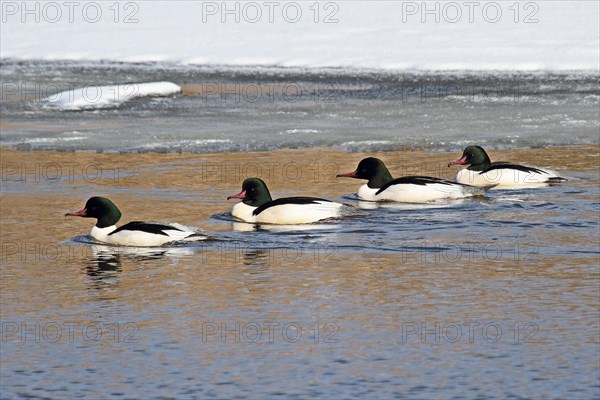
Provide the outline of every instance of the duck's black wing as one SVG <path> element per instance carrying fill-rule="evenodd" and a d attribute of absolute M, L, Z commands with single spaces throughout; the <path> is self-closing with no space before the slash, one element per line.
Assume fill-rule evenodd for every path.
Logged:
<path fill-rule="evenodd" d="M 269 208 L 280 205 L 291 204 L 303 205 L 310 204 L 317 204 L 317 202 L 332 202 L 329 200 L 319 198 L 309 197 L 288 197 L 286 198 L 280 198 L 264 204 L 260 206 L 253 211 L 253 215 L 255 216 L 259 214 Z"/>
<path fill-rule="evenodd" d="M 408 176 L 404 177 L 398 178 L 387 183 L 379 189 L 376 193 L 376 195 L 380 194 L 389 187 L 394 185 L 403 184 L 410 184 L 424 186 L 428 184 L 458 185 L 465 186 L 469 186 L 455 182 L 454 182 L 439 178 L 422 176 Z"/>
<path fill-rule="evenodd" d="M 153 234 L 157 234 L 166 236 L 170 236 L 163 231 L 169 230 L 173 230 L 182 231 L 182 230 L 170 225 L 154 223 L 150 223 L 138 221 L 132 221 L 118 228 L 109 234 L 109 236 L 121 231 L 127 230 L 132 231 L 141 231 Z"/>
<path fill-rule="evenodd" d="M 480 172 L 485 173 L 493 170 L 500 169 L 512 169 L 517 170 L 528 173 L 546 173 L 546 171 L 540 169 L 535 167 L 509 163 L 510 162 L 494 162 L 487 168 Z"/>

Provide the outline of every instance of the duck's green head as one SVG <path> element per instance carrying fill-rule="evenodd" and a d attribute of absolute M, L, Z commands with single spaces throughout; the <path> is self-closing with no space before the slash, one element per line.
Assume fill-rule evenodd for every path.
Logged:
<path fill-rule="evenodd" d="M 86 203 L 83 209 L 79 211 L 65 214 L 65 216 L 78 216 L 88 218 L 96 218 L 97 222 L 96 227 L 103 228 L 114 225 L 118 222 L 121 217 L 120 211 L 112 201 L 103 197 L 91 197 Z"/>
<path fill-rule="evenodd" d="M 380 159 L 369 157 L 360 161 L 356 170 L 352 173 L 338 174 L 337 177 L 348 177 L 368 180 L 368 186 L 373 189 L 380 188 L 393 179 L 389 171 L 385 165 Z"/>
<path fill-rule="evenodd" d="M 480 171 L 488 167 L 491 163 L 490 159 L 484 149 L 480 146 L 469 146 L 464 149 L 463 154 L 461 158 L 455 161 L 448 164 L 448 167 L 455 165 L 469 165 L 468 170 Z"/>
<path fill-rule="evenodd" d="M 247 178 L 243 183 L 241 192 L 235 195 L 227 197 L 227 200 L 234 198 L 242 199 L 243 203 L 253 207 L 259 207 L 264 204 L 272 201 L 271 196 L 265 182 L 258 178 Z"/>

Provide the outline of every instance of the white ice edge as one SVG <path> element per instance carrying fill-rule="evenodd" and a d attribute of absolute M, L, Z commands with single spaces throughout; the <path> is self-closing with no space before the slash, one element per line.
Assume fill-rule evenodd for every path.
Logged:
<path fill-rule="evenodd" d="M 181 92 L 181 87 L 175 83 L 169 82 L 150 82 L 148 83 L 133 83 L 117 85 L 95 86 L 85 86 L 70 90 L 60 92 L 45 98 L 40 101 L 44 106 L 61 110 L 90 110 L 117 107 L 130 100 L 143 97 L 160 97 L 173 95 Z"/>

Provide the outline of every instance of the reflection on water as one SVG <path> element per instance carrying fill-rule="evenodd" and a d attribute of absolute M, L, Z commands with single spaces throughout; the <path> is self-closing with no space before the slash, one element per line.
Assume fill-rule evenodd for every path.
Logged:
<path fill-rule="evenodd" d="M 340 221 L 332 221 L 328 223 L 319 223 L 307 224 L 291 225 L 257 224 L 242 222 L 232 222 L 232 230 L 239 232 L 243 232 L 264 231 L 277 233 L 302 231 L 325 230 L 332 228 L 332 224 Z"/>
<path fill-rule="evenodd" d="M 114 272 L 120 272 L 122 269 L 120 260 L 121 256 L 120 252 L 108 248 L 108 246 L 92 245 L 91 248 L 92 257 L 89 261 L 89 266 L 85 269 L 90 277 L 95 277 L 107 275 L 113 275 Z"/>
<path fill-rule="evenodd" d="M 540 188 L 555 186 L 559 186 L 565 183 L 529 183 L 527 184 L 517 184 L 513 186 L 509 185 L 504 185 L 500 188 L 492 188 L 489 190 L 522 190 Z"/>
<path fill-rule="evenodd" d="M 122 256 L 126 257 L 131 260 L 140 262 L 142 261 L 155 260 L 167 257 L 174 258 L 193 255 L 195 250 L 190 246 L 172 246 L 150 247 L 121 246 L 103 245 L 95 244 L 91 246 L 92 256 L 99 261 L 107 259 L 118 258 Z"/>
<path fill-rule="evenodd" d="M 357 207 L 365 209 L 384 209 L 407 210 L 430 209 L 435 209 L 451 207 L 462 204 L 466 201 L 472 201 L 472 199 L 449 199 L 447 200 L 442 200 L 433 202 L 421 203 L 406 203 L 389 201 L 379 202 L 358 200 Z"/>
<path fill-rule="evenodd" d="M 243 251 L 243 261 L 244 265 L 251 266 L 265 266 L 270 258 L 269 253 L 265 250 L 252 250 L 248 251 Z M 257 273 L 254 271 L 250 273 Z"/>
<path fill-rule="evenodd" d="M 147 247 L 117 246 L 100 244 L 96 244 L 90 236 L 78 236 L 68 242 L 89 244 L 89 256 L 84 259 L 83 268 L 89 280 L 88 281 L 90 288 L 98 290 L 106 289 L 118 283 L 119 274 L 123 271 L 122 263 L 128 263 L 140 266 L 146 264 L 151 265 L 158 260 L 167 259 L 175 260 L 179 258 L 193 255 L 197 251 L 194 248 L 181 246 L 179 247 Z"/>

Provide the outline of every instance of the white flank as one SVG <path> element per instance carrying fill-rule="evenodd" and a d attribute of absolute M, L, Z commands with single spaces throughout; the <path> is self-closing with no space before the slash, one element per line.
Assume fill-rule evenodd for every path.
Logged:
<path fill-rule="evenodd" d="M 247 222 L 255 223 L 276 224 L 290 225 L 297 224 L 306 224 L 320 221 L 331 218 L 338 218 L 355 213 L 349 211 L 354 209 L 341 203 L 325 201 L 318 201 L 313 204 L 284 204 L 270 207 L 255 216 L 252 212 L 257 208 L 248 206 L 242 202 L 235 204 L 232 210 L 232 216 Z"/>
<path fill-rule="evenodd" d="M 172 224 L 164 224 L 177 228 L 172 230 L 165 230 L 166 235 L 155 234 L 136 230 L 123 230 L 111 235 L 110 233 L 117 229 L 115 225 L 104 228 L 93 227 L 90 234 L 94 239 L 100 242 L 110 244 L 121 246 L 130 246 L 149 247 L 160 246 L 169 243 L 180 241 L 196 241 L 206 239 L 206 236 L 202 235 L 200 231 L 184 225 L 174 223 Z"/>
<path fill-rule="evenodd" d="M 458 199 L 483 194 L 483 190 L 456 184 L 452 185 L 433 183 L 425 185 L 405 184 L 399 184 L 390 186 L 380 193 L 376 194 L 379 189 L 370 189 L 367 184 L 360 187 L 357 193 L 359 199 L 370 201 L 390 201 L 414 203 L 418 203 L 449 199 Z"/>
<path fill-rule="evenodd" d="M 549 179 L 560 177 L 553 171 L 545 170 L 541 173 L 532 172 L 528 172 L 512 169 L 495 169 L 485 173 L 481 173 L 478 171 L 473 171 L 466 169 L 461 169 L 456 176 L 456 181 L 460 183 L 482 187 L 482 186 L 497 185 L 493 189 L 502 189 L 545 186 Z"/>

